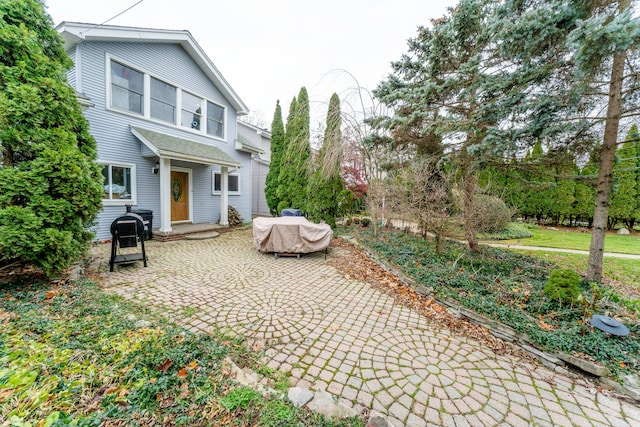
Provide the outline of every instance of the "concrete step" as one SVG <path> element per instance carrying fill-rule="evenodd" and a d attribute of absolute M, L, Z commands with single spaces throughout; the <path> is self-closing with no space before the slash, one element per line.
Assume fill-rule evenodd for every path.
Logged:
<path fill-rule="evenodd" d="M 218 237 L 220 233 L 213 231 L 207 231 L 207 232 L 188 234 L 184 236 L 185 241 L 186 240 L 203 240 L 210 239 Z"/>

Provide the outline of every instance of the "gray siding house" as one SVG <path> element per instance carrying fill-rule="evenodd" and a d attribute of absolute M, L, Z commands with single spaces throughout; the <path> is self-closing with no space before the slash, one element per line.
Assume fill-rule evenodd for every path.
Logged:
<path fill-rule="evenodd" d="M 252 164 L 251 168 L 252 174 L 252 216 L 270 216 L 270 214 L 265 195 L 266 177 L 269 169 L 271 149 L 271 133 L 264 129 L 247 123 L 240 120 L 238 123 L 238 143 L 247 145 L 256 148 L 252 154 Z"/>
<path fill-rule="evenodd" d="M 68 76 L 69 83 L 92 104 L 84 112 L 97 143 L 98 157 L 105 178 L 103 204 L 94 232 L 98 240 L 111 239 L 110 223 L 124 213 L 127 205 L 153 211 L 153 225 L 157 233 L 169 235 L 177 223 L 213 223 L 228 224 L 227 207 L 233 205 L 245 220 L 250 220 L 252 212 L 252 156 L 262 152 L 258 147 L 238 141 L 238 118 L 249 110 L 188 31 L 165 30 L 63 22 L 56 27 L 65 41 L 65 47 L 75 65 Z"/>

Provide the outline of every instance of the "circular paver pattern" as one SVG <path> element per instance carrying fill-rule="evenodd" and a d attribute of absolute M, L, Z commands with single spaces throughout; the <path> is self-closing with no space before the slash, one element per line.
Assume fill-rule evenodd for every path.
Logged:
<path fill-rule="evenodd" d="M 374 397 L 374 401 L 386 408 L 396 403 L 396 416 L 422 412 L 424 407 L 441 408 L 441 412 L 452 415 L 480 414 L 493 397 L 490 386 L 481 371 L 489 369 L 489 365 L 484 361 L 496 357 L 467 345 L 456 338 L 430 330 L 420 331 L 392 330 L 372 337 L 363 349 L 359 365 L 365 379 L 364 386 Z M 415 399 L 406 402 L 406 407 L 398 398 L 402 395 L 413 395 Z M 497 419 L 493 418 L 496 423 L 502 422 L 503 418 Z"/>
<path fill-rule="evenodd" d="M 255 340 L 264 340 L 274 343 L 281 342 L 301 341 L 316 327 L 319 320 L 322 316 L 322 310 L 314 304 L 299 297 L 295 292 L 284 290 L 265 290 L 258 293 L 240 292 L 224 306 L 220 307 L 216 316 L 219 324 L 229 326 L 234 332 Z"/>

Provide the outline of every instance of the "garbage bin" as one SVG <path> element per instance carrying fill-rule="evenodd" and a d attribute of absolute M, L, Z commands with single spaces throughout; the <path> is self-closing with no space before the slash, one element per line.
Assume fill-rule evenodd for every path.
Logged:
<path fill-rule="evenodd" d="M 146 209 L 141 209 L 135 208 L 137 209 L 131 209 L 131 212 L 141 216 L 145 224 L 145 232 L 144 234 L 145 240 L 152 240 L 153 216 L 153 211 Z"/>

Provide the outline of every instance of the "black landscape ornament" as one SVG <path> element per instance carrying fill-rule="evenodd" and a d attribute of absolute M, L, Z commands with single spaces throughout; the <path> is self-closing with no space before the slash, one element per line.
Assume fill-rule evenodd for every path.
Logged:
<path fill-rule="evenodd" d="M 613 335 L 620 336 L 625 336 L 629 334 L 629 330 L 625 325 L 614 319 L 608 316 L 594 314 L 590 320 L 590 323 L 595 327 L 603 331 Z"/>

